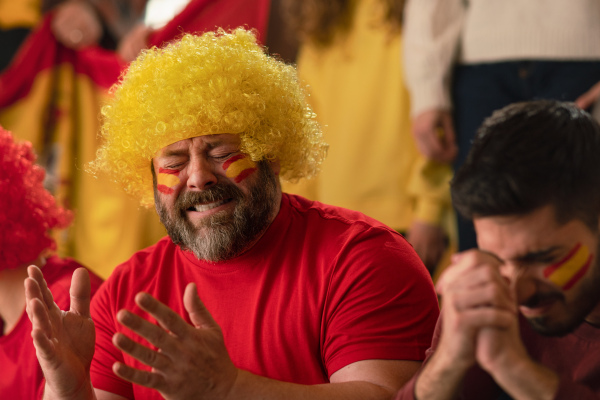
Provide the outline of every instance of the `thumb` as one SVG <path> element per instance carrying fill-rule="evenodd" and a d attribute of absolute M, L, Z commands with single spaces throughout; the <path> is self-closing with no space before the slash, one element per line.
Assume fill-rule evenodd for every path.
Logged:
<path fill-rule="evenodd" d="M 184 302 L 184 306 L 189 315 L 191 323 L 195 326 L 193 327 L 206 329 L 213 328 L 218 326 L 200 299 L 197 292 L 197 288 L 195 283 L 189 283 L 186 287 L 183 300 Z"/>
<path fill-rule="evenodd" d="M 90 317 L 90 302 L 91 294 L 89 274 L 85 268 L 79 268 L 74 271 L 72 278 L 70 289 L 70 311 L 85 317 Z"/>

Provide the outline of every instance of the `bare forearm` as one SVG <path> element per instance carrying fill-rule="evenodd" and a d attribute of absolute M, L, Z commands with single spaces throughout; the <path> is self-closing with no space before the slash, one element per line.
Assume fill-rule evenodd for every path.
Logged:
<path fill-rule="evenodd" d="M 461 366 L 452 363 L 452 360 L 447 359 L 441 354 L 435 354 L 425 366 L 417 379 L 415 387 L 415 397 L 419 400 L 449 400 L 455 398 L 467 370 L 468 366 Z"/>
<path fill-rule="evenodd" d="M 308 399 L 315 400 L 326 399 L 331 400 L 340 399 L 351 400 L 355 399 L 368 400 L 391 399 L 398 388 L 385 387 L 364 381 L 358 381 L 312 385 L 303 385 L 279 381 L 255 375 L 245 371 L 239 371 L 235 386 L 229 394 L 228 399 L 266 399 L 273 400 L 282 399 L 295 400 Z"/>
<path fill-rule="evenodd" d="M 554 399 L 559 385 L 559 378 L 554 372 L 528 358 L 515 362 L 508 363 L 494 370 L 489 371 L 495 380 L 510 396 L 516 400 L 550 400 Z"/>

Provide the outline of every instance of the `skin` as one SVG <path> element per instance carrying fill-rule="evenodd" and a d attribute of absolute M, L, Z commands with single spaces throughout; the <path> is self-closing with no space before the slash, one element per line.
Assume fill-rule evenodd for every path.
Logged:
<path fill-rule="evenodd" d="M 575 100 L 576 105 L 583 109 L 587 109 L 593 105 L 600 97 L 600 81 L 587 91 Z"/>
<path fill-rule="evenodd" d="M 544 275 L 551 281 L 563 289 L 568 290 L 583 278 L 593 259 L 593 255 L 590 255 L 587 246 L 582 246 L 578 243 L 573 249 L 569 251 L 568 255 L 557 263 L 549 266 L 544 269 Z"/>
<path fill-rule="evenodd" d="M 77 50 L 95 44 L 99 41 L 102 35 L 102 26 L 92 7 L 85 2 L 77 0 L 72 0 L 63 3 L 56 7 L 55 14 L 51 23 L 51 29 L 57 40 L 65 46 Z"/>
<path fill-rule="evenodd" d="M 252 174 L 248 176 L 240 182 L 236 182 L 234 177 L 228 177 L 223 165 L 231 158 L 240 154 L 239 149 L 240 143 L 238 135 L 227 134 L 202 136 L 180 141 L 166 147 L 152 160 L 156 171 L 163 169 L 178 172 L 177 176 L 180 181 L 178 185 L 171 187 L 172 191 L 168 194 L 159 192 L 160 200 L 165 206 L 167 210 L 174 210 L 177 198 L 185 191 L 200 191 L 211 188 L 220 180 L 226 180 L 235 185 L 247 196 L 250 192 L 250 187 L 254 182 Z M 189 221 L 200 230 L 206 229 L 202 226 L 202 219 L 220 212 L 231 213 L 235 205 L 235 200 L 202 212 L 194 211 L 187 211 L 186 215 Z M 274 209 L 269 221 L 269 225 L 279 211 L 279 207 L 281 196 L 281 190 L 279 186 Z M 278 174 L 279 170 L 278 163 L 272 163 L 273 170 Z"/>
<path fill-rule="evenodd" d="M 18 267 L 0 271 L 0 317 L 3 322 L 3 328 L 1 334 L 6 335 L 13 330 L 21 318 L 25 310 L 26 301 L 25 300 L 25 292 L 22 285 L 23 280 L 27 277 L 27 265 L 22 265 Z M 42 261 L 37 265 L 43 265 Z"/>
<path fill-rule="evenodd" d="M 564 224 L 557 224 L 553 206 L 545 206 L 527 215 L 517 216 L 476 218 L 474 222 L 478 237 L 479 250 L 472 250 L 453 257 L 453 264 L 440 278 L 437 289 L 443 298 L 442 319 L 442 335 L 436 352 L 424 368 L 416 383 L 415 394 L 421 400 L 454 398 L 467 370 L 476 363 L 490 374 L 501 387 L 515 399 L 553 399 L 558 387 L 558 375 L 530 358 L 520 338 L 518 326 L 518 311 L 528 318 L 542 318 L 547 327 L 554 329 L 569 320 L 578 311 L 580 298 L 588 296 L 584 288 L 598 279 L 599 265 L 597 259 L 578 284 L 566 292 L 544 277 L 543 269 L 565 257 L 575 244 L 581 243 L 591 249 L 598 247 L 598 233 L 591 230 L 580 220 L 572 220 Z M 585 320 L 593 324 L 600 323 L 600 303 L 596 303 L 588 313 L 574 323 L 574 327 Z M 557 294 L 535 304 L 532 299 L 543 294 Z"/>
<path fill-rule="evenodd" d="M 458 150 L 451 114 L 448 110 L 431 109 L 422 112 L 414 117 L 412 121 L 412 131 L 417 147 L 422 154 L 429 159 L 442 163 L 449 163 L 453 161 L 457 154 Z"/>
<path fill-rule="evenodd" d="M 133 61 L 139 54 L 142 50 L 147 48 L 149 35 L 153 32 L 153 29 L 141 23 L 139 23 L 128 32 L 119 43 L 116 52 L 124 61 L 129 62 Z"/>
<path fill-rule="evenodd" d="M 411 226 L 407 234 L 407 239 L 411 244 L 431 274 L 433 275 L 438 264 L 446 248 L 447 237 L 444 231 L 440 226 L 420 221 L 414 221 Z"/>
<path fill-rule="evenodd" d="M 159 327 L 124 309 L 117 313 L 117 321 L 160 349 L 155 351 L 132 340 L 127 336 L 118 332 L 113 338 L 114 346 L 153 368 L 151 372 L 138 370 L 120 363 L 114 363 L 113 371 L 123 379 L 158 390 L 165 399 L 199 398 L 211 399 L 389 399 L 419 368 L 420 362 L 392 360 L 364 360 L 345 366 L 330 376 L 331 384 L 315 385 L 299 385 L 269 379 L 235 368 L 224 345 L 222 332 L 200 300 L 195 283 L 189 283 L 184 293 L 183 302 L 192 324 L 187 324 L 183 318 L 147 293 L 136 293 L 135 302 L 159 322 Z M 122 399 L 113 394 L 93 389 L 90 381 L 89 370 L 94 348 L 94 327 L 89 315 L 89 278 L 84 270 L 76 270 L 71 287 L 71 311 L 60 311 L 53 301 L 39 269 L 30 266 L 25 282 L 28 314 L 33 324 L 32 336 L 46 379 L 45 399 Z M 181 185 L 175 186 L 172 194 L 159 193 L 160 199 L 172 208 L 179 194 L 188 191 L 200 191 L 209 188 L 220 179 L 228 179 L 221 164 L 228 158 L 239 153 L 239 139 L 237 135 L 224 134 L 198 137 L 178 142 L 166 148 L 153 160 L 155 169 L 164 168 L 180 170 Z M 199 229 L 203 229 L 202 219 L 217 212 L 231 212 L 233 205 L 231 201 L 201 212 L 187 211 L 187 217 Z M 235 185 L 247 194 L 254 177 L 250 176 Z M 278 172 L 278 164 L 273 162 L 274 172 Z M 280 187 L 277 198 L 281 198 Z"/>
<path fill-rule="evenodd" d="M 172 169 L 164 169 L 162 168 L 158 170 L 157 185 L 157 190 L 164 194 L 171 194 L 173 190 L 172 187 L 177 185 L 180 181 L 178 177 L 180 171 Z"/>

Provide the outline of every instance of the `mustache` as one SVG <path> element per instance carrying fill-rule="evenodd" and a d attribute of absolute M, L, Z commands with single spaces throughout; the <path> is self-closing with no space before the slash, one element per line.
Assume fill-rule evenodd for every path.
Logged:
<path fill-rule="evenodd" d="M 243 198 L 244 196 L 243 192 L 238 188 L 231 184 L 221 182 L 207 189 L 197 192 L 186 192 L 181 194 L 175 202 L 175 207 L 181 210 L 186 210 L 200 203 L 207 203 L 219 201 L 227 199 L 234 199 Z"/>
<path fill-rule="evenodd" d="M 551 292 L 547 293 L 537 293 L 532 296 L 524 302 L 519 305 L 529 308 L 535 308 L 539 306 L 549 302 L 558 300 L 559 301 L 564 301 L 565 299 L 564 294 L 557 292 Z"/>

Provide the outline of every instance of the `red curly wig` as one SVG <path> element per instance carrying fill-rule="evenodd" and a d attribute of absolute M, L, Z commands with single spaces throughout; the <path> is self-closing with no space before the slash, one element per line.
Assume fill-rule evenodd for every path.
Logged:
<path fill-rule="evenodd" d="M 58 206 L 53 196 L 44 188 L 43 183 L 45 173 L 44 169 L 34 163 L 36 158 L 30 142 L 15 143 L 11 133 L 0 127 L 0 270 L 14 268 L 27 263 L 32 262 L 46 251 L 55 250 L 57 245 L 50 235 L 50 229 L 67 227 L 72 219 L 72 213 Z"/>

